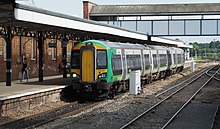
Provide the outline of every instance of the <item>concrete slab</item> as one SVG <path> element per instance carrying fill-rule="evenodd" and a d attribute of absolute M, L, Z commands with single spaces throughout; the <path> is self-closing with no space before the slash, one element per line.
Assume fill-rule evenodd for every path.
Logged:
<path fill-rule="evenodd" d="M 211 129 L 213 125 L 215 114 L 216 116 L 217 109 L 218 109 L 216 105 L 208 104 L 193 104 L 191 103 L 184 109 L 180 113 L 174 120 L 166 129 Z"/>

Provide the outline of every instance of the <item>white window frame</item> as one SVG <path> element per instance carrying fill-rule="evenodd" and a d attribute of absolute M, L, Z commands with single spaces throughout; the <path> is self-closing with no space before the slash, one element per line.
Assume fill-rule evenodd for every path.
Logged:
<path fill-rule="evenodd" d="M 52 60 L 55 61 L 56 59 L 56 55 L 55 57 L 56 53 L 55 48 L 52 48 L 52 52 L 51 57 L 52 55 Z"/>
<path fill-rule="evenodd" d="M 57 49 L 53 47 L 51 50 L 52 61 L 55 61 L 56 59 L 56 50 L 54 49 Z M 55 42 L 57 45 L 57 40 L 55 39 L 51 39 L 56 41 Z"/>

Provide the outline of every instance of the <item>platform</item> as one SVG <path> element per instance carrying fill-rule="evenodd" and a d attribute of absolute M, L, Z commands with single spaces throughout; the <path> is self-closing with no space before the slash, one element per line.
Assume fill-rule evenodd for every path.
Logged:
<path fill-rule="evenodd" d="M 57 76 L 52 76 L 44 77 L 44 81 L 39 83 L 38 78 L 33 78 L 28 80 L 30 81 L 23 80 L 23 82 L 20 82 L 20 80 L 16 80 L 11 82 L 11 86 L 7 86 L 6 87 L 5 82 L 0 82 L 0 116 L 6 116 L 12 112 L 15 112 L 23 110 L 29 110 L 49 102 L 53 102 L 62 101 L 61 98 L 62 98 L 62 94 L 66 89 L 67 85 L 70 84 L 70 79 L 69 77 L 65 78 L 64 79 L 62 75 L 55 75 Z"/>
<path fill-rule="evenodd" d="M 28 80 L 30 81 L 23 80 L 23 82 L 19 82 L 21 81 L 19 80 L 12 81 L 12 86 L 5 86 L 5 82 L 0 82 L 0 101 L 8 99 L 10 99 L 25 96 L 42 92 L 59 89 L 66 88 L 64 87 L 70 83 L 70 81 L 69 77 L 65 78 L 62 77 L 62 75 L 58 75 L 56 76 L 52 76 L 44 77 L 44 81 L 39 83 L 38 78 L 33 78 Z"/>

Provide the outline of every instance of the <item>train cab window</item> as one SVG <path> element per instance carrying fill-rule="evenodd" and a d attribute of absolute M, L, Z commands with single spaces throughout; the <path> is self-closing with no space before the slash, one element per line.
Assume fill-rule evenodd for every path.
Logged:
<path fill-rule="evenodd" d="M 72 68 L 80 68 L 80 51 L 78 50 L 73 50 L 71 56 L 72 54 L 72 60 L 71 65 L 72 63 Z"/>
<path fill-rule="evenodd" d="M 107 54 L 106 50 L 97 50 L 97 61 L 96 59 L 97 63 L 97 68 L 102 69 L 108 68 L 107 67 Z"/>

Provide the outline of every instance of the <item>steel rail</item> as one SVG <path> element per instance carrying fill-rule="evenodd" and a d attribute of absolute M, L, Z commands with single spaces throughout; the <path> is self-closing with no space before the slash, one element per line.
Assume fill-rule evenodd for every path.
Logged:
<path fill-rule="evenodd" d="M 203 73 L 195 79 L 192 79 L 194 80 L 190 82 L 179 88 L 179 89 L 172 93 L 168 96 L 151 107 L 136 117 L 126 124 L 119 129 L 124 129 L 128 127 L 130 125 L 136 121 L 149 112 L 161 104 L 165 101 L 172 97 L 174 95 L 179 92 L 193 82 L 194 82 L 200 77 L 205 74 L 205 72 Z M 208 71 L 215 67 L 214 65 L 213 67 L 207 70 Z"/>
<path fill-rule="evenodd" d="M 214 76 L 215 77 L 212 77 L 218 81 L 220 81 L 220 79 Z M 206 72 L 206 76 L 207 75 L 211 77 L 213 75 L 211 75 Z M 216 71 L 217 72 L 215 73 L 220 75 L 219 73 L 220 69 Z"/>
<path fill-rule="evenodd" d="M 200 92 L 203 87 L 207 85 L 207 83 L 209 83 L 215 75 L 217 72 L 217 71 L 208 79 L 210 80 L 208 80 L 196 91 L 197 92 L 192 95 L 194 96 L 191 96 L 189 100 L 185 103 L 184 104 L 171 118 L 161 129 L 165 129 L 172 121 L 172 119 L 173 121 L 175 117 L 181 112 L 184 107 L 186 107 L 187 104 Z"/>
<path fill-rule="evenodd" d="M 186 82 L 194 77 L 195 77 L 202 73 L 203 75 L 204 73 L 203 72 L 207 70 L 208 68 L 207 69 L 203 70 L 189 78 L 183 81 L 178 84 L 171 87 L 155 95 L 157 96 L 154 97 L 158 97 L 163 94 L 173 89 Z M 210 69 L 214 68 L 212 67 L 213 68 L 209 68 Z"/>
<path fill-rule="evenodd" d="M 43 121 L 39 123 L 26 127 L 25 129 L 32 129 L 43 125 L 56 120 L 61 118 L 77 114 L 88 109 L 93 107 L 99 104 L 100 103 L 91 103 L 93 104 L 86 105 L 86 106 L 75 110 L 69 113 L 65 114 L 52 118 L 45 121 Z"/>
<path fill-rule="evenodd" d="M 36 114 L 32 115 L 22 118 L 15 120 L 10 121 L 6 123 L 0 125 L 0 128 L 14 123 L 27 120 L 29 119 L 33 119 L 47 113 L 53 112 L 58 110 L 61 109 L 74 105 L 78 104 L 78 102 L 74 102 L 70 103 L 66 105 L 59 107 L 57 107 L 57 108 L 46 111 Z"/>
<path fill-rule="evenodd" d="M 43 125 L 58 119 L 70 116 L 75 115 L 81 112 L 89 109 L 103 103 L 103 102 L 107 100 L 103 100 L 101 101 L 92 103 L 87 105 L 75 110 L 65 114 L 55 117 L 45 121 L 40 122 L 25 128 L 26 129 L 31 129 L 42 126 Z M 123 93 L 125 94 L 120 94 L 114 97 L 116 98 L 113 99 L 117 99 L 121 97 L 127 93 Z"/>

